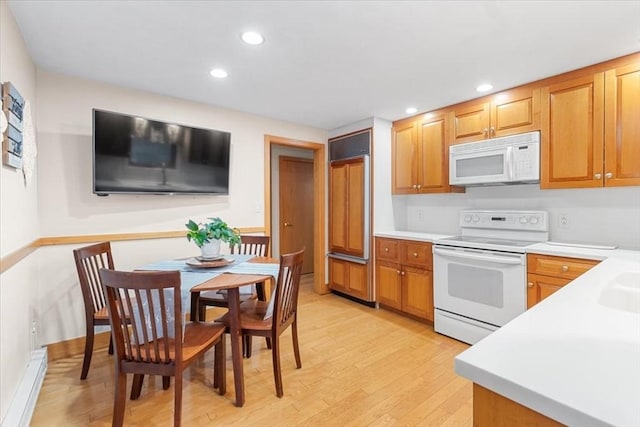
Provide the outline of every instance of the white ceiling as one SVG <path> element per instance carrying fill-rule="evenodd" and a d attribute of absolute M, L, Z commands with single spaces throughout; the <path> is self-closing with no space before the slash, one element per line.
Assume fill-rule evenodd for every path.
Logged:
<path fill-rule="evenodd" d="M 475 86 L 488 80 L 495 86 L 494 92 L 640 50 L 640 1 L 237 1 L 8 1 L 36 64 L 43 69 L 191 100 L 330 130 L 371 116 L 394 120 L 407 116 L 405 108 L 413 105 L 423 112 L 476 97 Z M 267 42 L 259 47 L 242 44 L 239 35 L 248 28 L 262 32 Z M 208 74 L 212 67 L 225 67 L 230 77 L 217 81 Z"/>

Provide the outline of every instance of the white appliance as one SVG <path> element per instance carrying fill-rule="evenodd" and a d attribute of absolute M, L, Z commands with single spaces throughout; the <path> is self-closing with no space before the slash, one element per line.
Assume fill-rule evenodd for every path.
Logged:
<path fill-rule="evenodd" d="M 524 183 L 537 183 L 540 179 L 540 133 L 536 131 L 517 135 L 490 139 L 482 141 L 453 145 L 449 147 L 449 167 L 450 175 L 449 180 L 451 185 L 468 186 L 517 184 Z"/>
<path fill-rule="evenodd" d="M 461 236 L 435 240 L 433 248 L 434 292 L 435 318 L 434 325 L 435 331 L 473 345 L 526 310 L 526 262 L 525 247 L 548 240 L 548 213 L 543 211 L 491 211 L 469 210 L 460 212 Z"/>

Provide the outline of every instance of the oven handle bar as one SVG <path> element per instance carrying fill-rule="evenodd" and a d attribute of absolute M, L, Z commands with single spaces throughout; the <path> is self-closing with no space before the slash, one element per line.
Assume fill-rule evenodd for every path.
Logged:
<path fill-rule="evenodd" d="M 433 253 L 444 256 L 459 258 L 464 259 L 469 259 L 481 261 L 491 262 L 505 264 L 522 264 L 522 259 L 518 258 L 495 256 L 488 255 L 474 254 L 466 252 L 462 252 L 434 247 Z"/>

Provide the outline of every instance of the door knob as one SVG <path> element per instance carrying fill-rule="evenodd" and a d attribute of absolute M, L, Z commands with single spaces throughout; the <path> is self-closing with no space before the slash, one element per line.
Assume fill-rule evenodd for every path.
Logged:
<path fill-rule="evenodd" d="M 284 226 L 286 227 L 290 227 L 294 225 L 293 224 L 288 222 L 284 222 Z"/>

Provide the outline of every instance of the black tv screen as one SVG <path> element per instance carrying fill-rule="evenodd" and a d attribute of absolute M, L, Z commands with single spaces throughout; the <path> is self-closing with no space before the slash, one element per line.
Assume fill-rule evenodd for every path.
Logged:
<path fill-rule="evenodd" d="M 140 194 L 228 194 L 229 180 L 230 142 L 231 133 L 223 131 L 198 128 L 150 120 L 146 118 L 93 109 L 93 175 L 94 193 L 100 195 L 119 193 Z"/>

